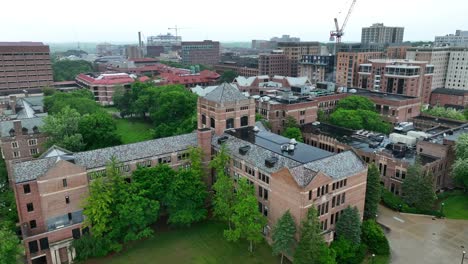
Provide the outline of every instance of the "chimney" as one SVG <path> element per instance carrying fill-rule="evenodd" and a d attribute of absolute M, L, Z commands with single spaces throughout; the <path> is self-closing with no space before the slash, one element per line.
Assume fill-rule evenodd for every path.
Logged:
<path fill-rule="evenodd" d="M 138 37 L 139 43 L 138 41 L 139 45 L 139 48 L 143 48 L 142 47 L 141 32 L 138 32 Z"/>
<path fill-rule="evenodd" d="M 212 130 L 208 128 L 202 128 L 197 130 L 197 136 L 198 146 L 202 151 L 202 163 L 204 168 L 207 173 L 206 178 L 205 176 L 206 182 L 210 187 L 213 183 L 213 179 L 211 174 L 211 170 L 209 168 L 209 163 L 211 160 L 211 155 L 212 155 L 211 151 L 212 147 L 211 143 L 212 139 Z"/>
<path fill-rule="evenodd" d="M 10 95 L 9 100 L 10 100 L 9 105 L 12 111 L 12 114 L 16 114 L 16 96 L 12 95 Z"/>
<path fill-rule="evenodd" d="M 21 120 L 13 120 L 13 128 L 15 131 L 15 135 L 21 135 L 22 131 L 22 125 Z"/>

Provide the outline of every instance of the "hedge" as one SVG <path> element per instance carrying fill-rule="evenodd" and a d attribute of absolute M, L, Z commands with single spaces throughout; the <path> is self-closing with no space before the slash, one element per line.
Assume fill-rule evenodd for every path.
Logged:
<path fill-rule="evenodd" d="M 408 213 L 428 215 L 439 217 L 439 218 L 444 217 L 444 214 L 438 210 L 422 210 L 415 208 L 411 207 L 400 197 L 396 195 L 395 195 L 383 187 L 382 186 L 381 199 L 382 203 L 387 207 L 396 211 L 399 211 L 404 213 Z"/>

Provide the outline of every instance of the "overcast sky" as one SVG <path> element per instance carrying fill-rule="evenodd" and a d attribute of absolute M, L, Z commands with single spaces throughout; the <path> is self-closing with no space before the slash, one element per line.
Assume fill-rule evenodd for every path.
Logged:
<path fill-rule="evenodd" d="M 179 33 L 186 40 L 197 40 L 210 39 L 222 41 L 249 41 L 253 39 L 266 39 L 284 34 L 299 37 L 304 40 L 328 41 L 330 30 L 334 27 L 333 18 L 337 16 L 341 25 L 352 0 L 291 0 L 285 1 L 233 0 L 229 1 L 217 0 L 142 0 L 138 1 L 118 0 L 81 0 L 77 1 L 61 0 L 21 0 L 9 1 L 5 0 L 1 2 L 0 29 L 0 41 L 19 41 L 24 40 L 50 42 L 98 42 L 102 41 L 121 42 L 137 42 L 137 32 L 141 31 L 144 37 L 169 32 L 168 28 L 177 25 L 182 28 Z M 468 0 L 358 0 L 345 31 L 344 42 L 360 41 L 361 28 L 379 22 L 389 26 L 405 26 L 404 40 L 433 40 L 435 35 L 454 33 L 456 29 L 468 29 Z"/>

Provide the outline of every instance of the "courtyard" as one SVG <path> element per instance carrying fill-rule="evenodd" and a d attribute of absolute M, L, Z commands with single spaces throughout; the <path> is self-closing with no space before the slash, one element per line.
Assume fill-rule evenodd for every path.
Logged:
<path fill-rule="evenodd" d="M 434 219 L 429 216 L 419 215 L 401 214 L 379 205 L 378 222 L 389 228 L 391 230 L 386 234 L 390 244 L 391 250 L 391 263 L 397 264 L 416 263 L 434 264 L 453 263 L 461 263 L 462 255 L 462 251 L 468 249 L 468 220 L 444 219 Z M 468 254 L 464 262 L 468 263 Z"/>

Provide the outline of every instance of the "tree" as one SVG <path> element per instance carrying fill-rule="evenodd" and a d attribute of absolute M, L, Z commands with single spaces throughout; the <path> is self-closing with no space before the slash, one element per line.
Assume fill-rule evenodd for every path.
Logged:
<path fill-rule="evenodd" d="M 49 114 L 56 114 L 63 110 L 67 106 L 75 110 L 82 115 L 95 113 L 99 111 L 103 111 L 100 105 L 94 100 L 94 96 L 89 90 L 85 89 L 81 89 L 68 93 L 56 92 L 44 98 L 44 107 Z"/>
<path fill-rule="evenodd" d="M 49 147 L 53 145 L 57 145 L 71 151 L 79 151 L 83 150 L 85 146 L 82 135 L 79 132 L 79 123 L 81 119 L 81 115 L 75 110 L 67 106 L 59 112 L 59 113 L 45 117 L 44 122 L 43 131 L 49 136 L 47 140 L 46 145 Z"/>
<path fill-rule="evenodd" d="M 291 139 L 295 139 L 298 142 L 303 142 L 303 140 L 302 133 L 300 129 L 296 127 L 288 127 L 290 128 L 286 128 L 282 134 L 283 136 Z"/>
<path fill-rule="evenodd" d="M 329 121 L 333 124 L 337 126 L 343 127 L 356 130 L 364 128 L 363 127 L 362 120 L 361 116 L 360 116 L 356 114 L 355 110 L 336 109 L 330 116 Z"/>
<path fill-rule="evenodd" d="M 335 263 L 335 253 L 333 250 L 329 249 L 324 240 L 317 215 L 317 211 L 313 206 L 308 210 L 306 218 L 302 221 L 301 232 L 301 237 L 300 239 L 294 255 L 294 264 L 331 264 Z"/>
<path fill-rule="evenodd" d="M 299 124 L 298 124 L 296 119 L 293 117 L 289 115 L 286 118 L 286 119 L 284 127 L 287 128 L 299 128 Z"/>
<path fill-rule="evenodd" d="M 459 136 L 456 142 L 456 160 L 452 168 L 452 174 L 454 178 L 455 182 L 464 187 L 465 191 L 468 187 L 468 134 L 463 134 Z"/>
<path fill-rule="evenodd" d="M 365 206 L 364 213 L 364 219 L 375 219 L 376 217 L 379 201 L 380 203 L 381 195 L 380 177 L 379 172 L 375 164 L 373 163 L 369 166 L 368 170 L 366 188 Z"/>
<path fill-rule="evenodd" d="M 174 178 L 170 181 L 165 200 L 166 202 L 169 215 L 168 223 L 178 226 L 190 226 L 192 223 L 200 221 L 206 218 L 207 212 L 205 208 L 205 202 L 207 195 L 206 186 L 202 180 L 202 178 L 190 169 L 181 169 L 175 174 Z"/>
<path fill-rule="evenodd" d="M 234 79 L 238 76 L 236 72 L 232 70 L 226 70 L 221 74 L 220 81 L 222 83 L 226 82 L 229 83 L 233 82 Z"/>
<path fill-rule="evenodd" d="M 74 80 L 77 75 L 81 73 L 87 73 L 93 71 L 93 66 L 91 63 L 84 60 L 61 60 L 54 62 L 52 66 L 54 81 L 58 82 L 65 81 L 70 81 Z"/>
<path fill-rule="evenodd" d="M 229 160 L 229 156 L 226 149 L 225 145 L 222 145 L 219 151 L 210 163 L 210 167 L 214 169 L 216 173 L 216 180 L 212 187 L 214 192 L 213 199 L 213 213 L 215 217 L 223 221 L 227 221 L 230 229 L 231 229 L 231 224 L 233 213 L 233 209 L 235 201 L 234 184 L 233 180 L 230 176 L 226 174 L 226 168 L 228 164 Z"/>
<path fill-rule="evenodd" d="M 406 177 L 402 184 L 402 194 L 403 199 L 408 205 L 416 208 L 422 210 L 427 210 L 431 208 L 436 198 L 433 186 L 433 177 L 432 173 L 427 173 L 423 172 L 423 168 L 419 159 L 414 162 L 414 164 L 408 167 Z"/>
<path fill-rule="evenodd" d="M 369 99 L 366 97 L 354 95 L 352 95 L 340 100 L 338 104 L 337 108 L 349 110 L 362 110 L 375 111 L 374 103 Z"/>
<path fill-rule="evenodd" d="M 340 237 L 333 241 L 330 248 L 336 252 L 336 262 L 342 264 L 361 264 L 366 254 L 367 246 L 362 243 L 358 245 L 354 244 L 348 240 L 342 237 Z"/>
<path fill-rule="evenodd" d="M 14 232 L 9 229 L 5 227 L 0 226 L 0 263 L 17 263 L 17 259 L 20 255 L 21 251 L 19 244 L 20 242 L 18 238 Z"/>
<path fill-rule="evenodd" d="M 238 186 L 236 196 L 236 202 L 233 208 L 233 212 L 232 221 L 234 225 L 234 229 L 226 230 L 223 232 L 228 241 L 238 241 L 240 238 L 244 238 L 251 243 L 248 251 L 253 252 L 253 243 L 260 242 L 263 238 L 262 231 L 267 222 L 266 218 L 258 211 L 258 202 L 255 196 L 253 186 L 249 184 L 245 178 L 241 178 L 238 182 Z"/>
<path fill-rule="evenodd" d="M 281 263 L 283 263 L 284 254 L 291 255 L 293 246 L 294 246 L 295 240 L 296 226 L 294 220 L 288 209 L 278 220 L 273 230 L 272 235 L 272 239 L 273 243 L 272 244 L 273 254 L 276 255 L 281 254 Z"/>
<path fill-rule="evenodd" d="M 158 201 L 160 202 L 162 208 L 166 207 L 166 196 L 169 185 L 171 181 L 175 176 L 176 172 L 172 168 L 165 164 L 158 164 L 157 166 L 149 168 L 150 167 L 140 167 L 132 173 L 132 184 L 137 185 L 141 189 L 146 191 L 141 194 L 148 199 Z"/>
<path fill-rule="evenodd" d="M 348 207 L 344 209 L 340 215 L 340 217 L 336 224 L 335 230 L 338 237 L 341 238 L 341 237 L 349 241 L 355 245 L 360 245 L 361 229 L 360 216 L 357 207 L 353 207 L 348 206 Z"/>
<path fill-rule="evenodd" d="M 95 149 L 103 148 L 113 146 L 121 144 L 121 140 L 119 136 L 116 131 L 117 129 L 115 120 L 107 113 L 103 112 L 99 112 L 92 114 L 83 116 L 79 123 L 79 131 L 82 136 L 85 143 L 88 150 Z"/>
<path fill-rule="evenodd" d="M 390 249 L 388 241 L 384 234 L 382 228 L 373 220 L 365 220 L 362 225 L 362 242 L 368 247 L 369 251 L 375 254 L 382 255 L 387 255 L 390 253 Z"/>

